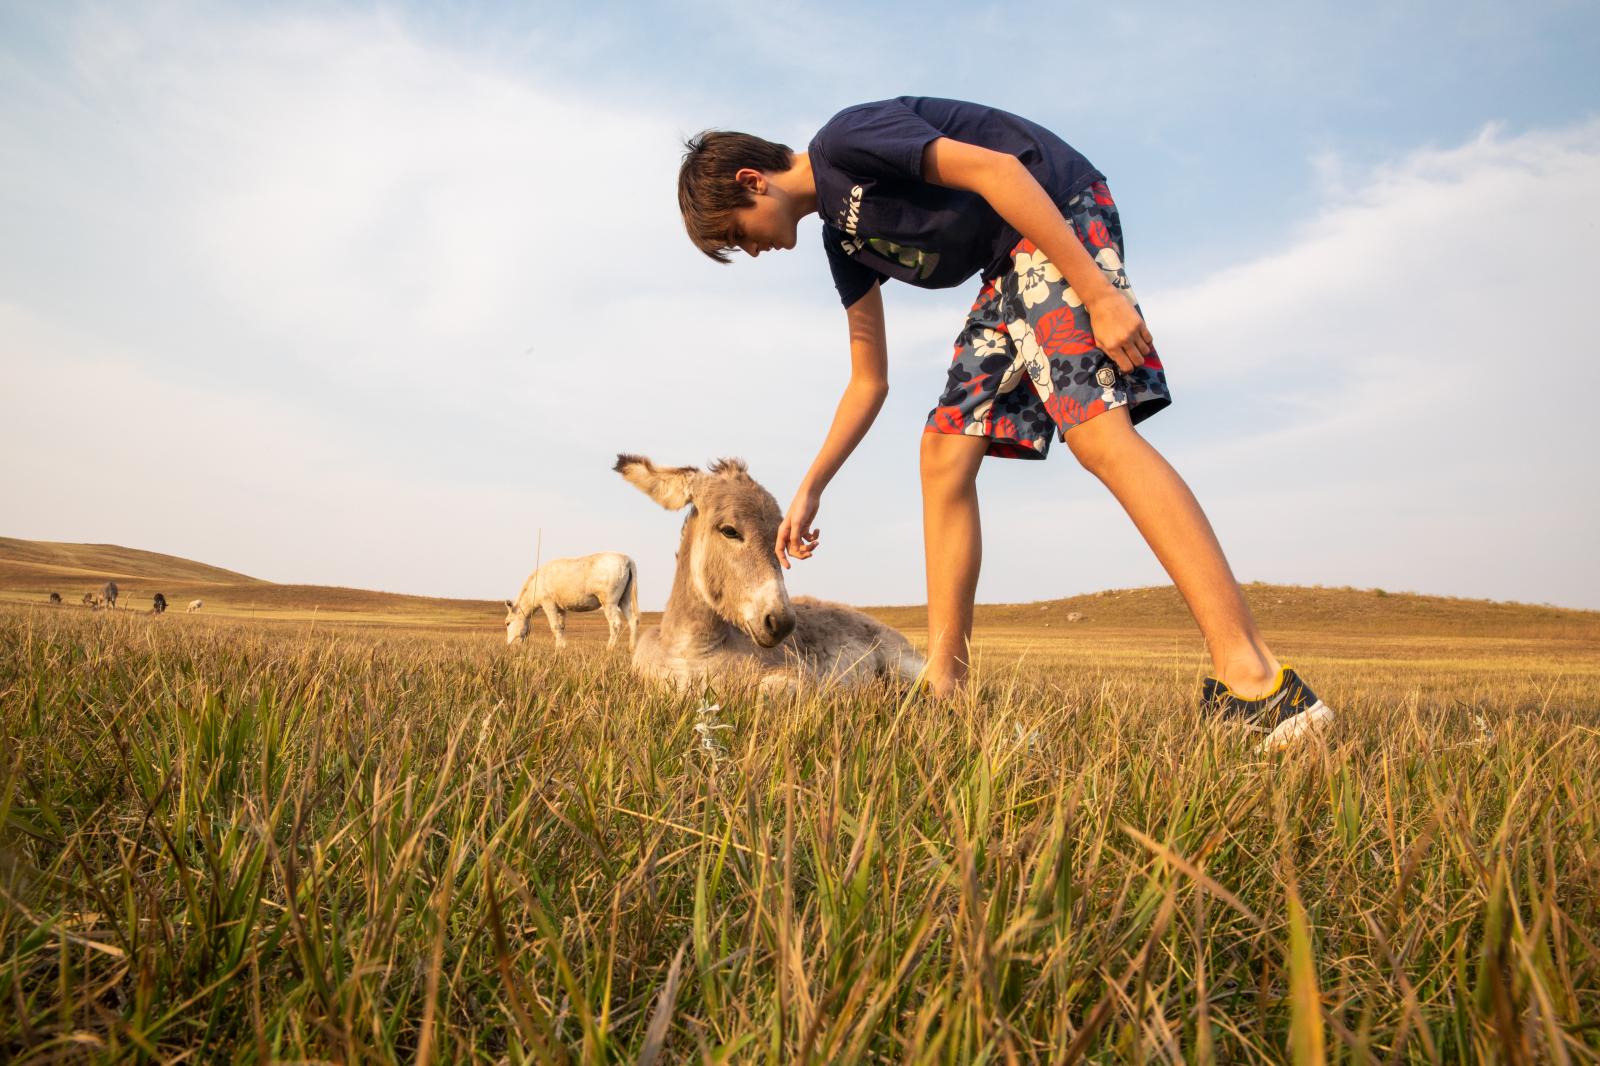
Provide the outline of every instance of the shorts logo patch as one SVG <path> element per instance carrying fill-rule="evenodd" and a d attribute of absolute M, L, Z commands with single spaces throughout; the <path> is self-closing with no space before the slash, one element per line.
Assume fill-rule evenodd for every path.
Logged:
<path fill-rule="evenodd" d="M 1117 371 L 1112 367 L 1108 366 L 1104 366 L 1098 369 L 1095 376 L 1097 384 L 1104 388 L 1109 388 L 1116 384 L 1117 376 Z"/>

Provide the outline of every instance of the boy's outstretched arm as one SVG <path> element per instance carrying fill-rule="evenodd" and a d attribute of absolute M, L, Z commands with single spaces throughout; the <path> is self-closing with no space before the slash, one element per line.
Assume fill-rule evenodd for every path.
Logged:
<path fill-rule="evenodd" d="M 819 532 L 811 527 L 818 509 L 821 493 L 872 425 L 888 393 L 886 339 L 882 297 L 879 285 L 873 285 L 865 295 L 847 309 L 852 367 L 850 378 L 823 444 L 801 484 L 778 531 L 774 550 L 783 566 L 789 568 L 789 556 L 800 559 L 809 558 L 819 543 Z"/>
<path fill-rule="evenodd" d="M 1153 349 L 1152 338 L 1137 310 L 1106 278 L 1049 196 L 1021 161 L 1011 155 L 943 137 L 932 140 L 924 150 L 923 173 L 927 182 L 977 193 L 1008 223 L 1041 250 L 1081 298 L 1089 312 L 1097 343 L 1123 372 L 1141 365 Z"/>

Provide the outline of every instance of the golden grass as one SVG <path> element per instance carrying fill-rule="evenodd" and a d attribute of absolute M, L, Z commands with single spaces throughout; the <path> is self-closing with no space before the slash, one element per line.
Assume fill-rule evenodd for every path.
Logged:
<path fill-rule="evenodd" d="M 1595 643 L 1578 620 L 1532 620 L 1519 635 L 1411 636 L 1321 628 L 1282 632 L 1280 641 L 1342 714 L 1330 740 L 1287 757 L 1263 757 L 1192 709 L 1202 658 L 1191 632 L 1081 624 L 1046 641 L 1031 624 L 980 630 L 984 678 L 966 700 L 930 704 L 886 688 L 765 700 L 743 691 L 680 695 L 638 682 L 589 638 L 558 654 L 544 642 L 508 651 L 497 628 L 377 628 L 0 606 L 0 1058 L 548 1062 L 1595 1061 L 1600 1055 L 1600 690 Z"/>

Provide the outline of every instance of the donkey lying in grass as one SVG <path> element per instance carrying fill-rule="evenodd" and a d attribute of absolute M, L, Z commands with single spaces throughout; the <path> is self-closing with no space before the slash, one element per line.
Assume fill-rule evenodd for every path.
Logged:
<path fill-rule="evenodd" d="M 634 672 L 684 685 L 703 679 L 749 677 L 766 689 L 790 689 L 803 682 L 836 681 L 855 683 L 886 675 L 914 679 L 924 666 L 902 634 L 853 608 L 806 598 L 790 600 L 773 546 L 782 516 L 774 497 L 750 477 L 742 460 L 722 459 L 703 472 L 694 467 L 659 468 L 643 457 L 620 454 L 614 469 L 669 511 L 689 507 L 682 529 L 675 578 L 660 625 L 642 634 L 633 658 Z"/>

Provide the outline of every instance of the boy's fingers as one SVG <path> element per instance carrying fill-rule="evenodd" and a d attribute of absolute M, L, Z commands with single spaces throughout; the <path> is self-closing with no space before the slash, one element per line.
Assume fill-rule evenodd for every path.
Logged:
<path fill-rule="evenodd" d="M 810 559 L 820 540 L 820 531 L 813 530 L 808 532 L 794 535 L 781 531 L 774 551 L 784 569 L 792 569 L 790 560 Z"/>

